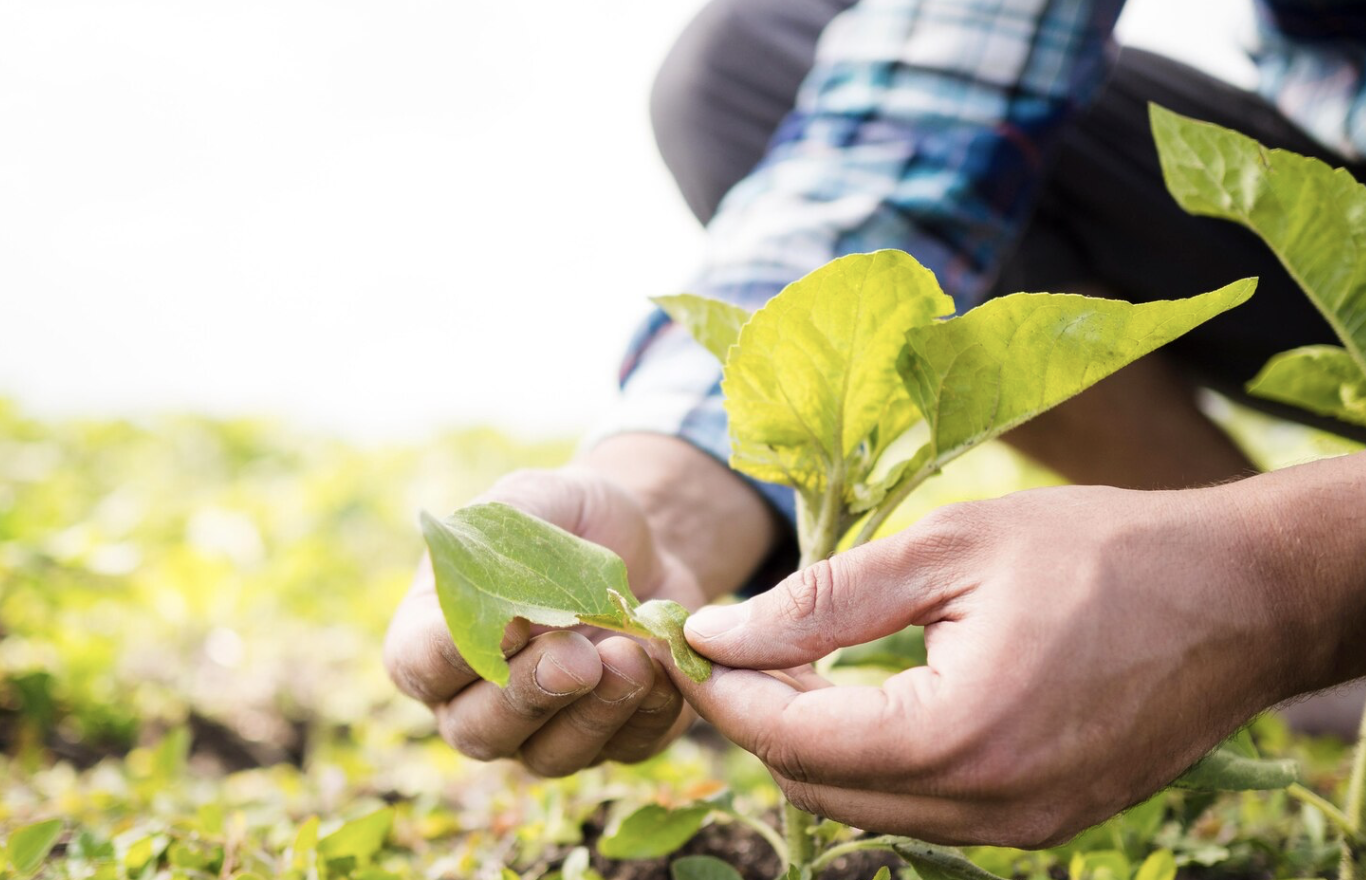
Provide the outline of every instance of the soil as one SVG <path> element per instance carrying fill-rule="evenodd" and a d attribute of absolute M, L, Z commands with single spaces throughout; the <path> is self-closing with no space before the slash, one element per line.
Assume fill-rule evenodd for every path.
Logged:
<path fill-rule="evenodd" d="M 584 826 L 585 843 L 593 854 L 592 867 L 607 880 L 671 880 L 668 865 L 674 860 L 689 855 L 709 855 L 722 859 L 733 867 L 747 880 L 774 880 L 781 867 L 777 857 L 767 842 L 751 828 L 734 822 L 718 822 L 705 827 L 681 849 L 668 857 L 650 860 L 616 861 L 605 859 L 596 853 L 596 841 L 602 831 L 600 814 Z M 869 851 L 852 853 L 836 861 L 821 873 L 820 880 L 870 880 L 880 867 L 887 866 L 895 872 L 906 864 L 893 854 Z M 765 821 L 776 823 L 777 813 L 765 817 Z"/>

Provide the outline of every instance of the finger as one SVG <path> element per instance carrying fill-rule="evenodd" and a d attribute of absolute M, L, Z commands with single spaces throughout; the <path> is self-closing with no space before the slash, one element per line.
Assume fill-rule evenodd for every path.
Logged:
<path fill-rule="evenodd" d="M 571 467 L 554 470 L 523 470 L 506 475 L 475 501 L 504 503 L 544 520 L 582 538 L 610 549 L 625 561 L 637 595 L 649 593 L 661 574 L 660 561 L 642 509 L 634 496 L 615 484 Z"/>
<path fill-rule="evenodd" d="M 564 776 L 589 766 L 612 738 L 636 711 L 642 700 L 650 691 L 655 673 L 652 661 L 641 644 L 622 636 L 615 636 L 596 645 L 603 669 L 601 679 L 592 691 L 562 709 L 522 745 L 521 761 L 536 774 L 549 777 Z"/>
<path fill-rule="evenodd" d="M 707 607 L 690 617 L 684 629 L 690 643 L 698 652 L 729 666 L 754 669 L 775 669 L 796 666 L 820 659 L 840 647 L 864 643 L 896 632 L 911 624 L 929 622 L 927 613 L 946 597 L 936 553 L 899 534 L 823 560 L 788 577 L 767 592 L 737 605 Z"/>
<path fill-rule="evenodd" d="M 404 599 L 387 632 L 384 647 L 385 664 L 393 681 L 402 692 L 429 705 L 446 702 L 479 678 L 460 655 L 452 641 L 435 593 L 415 592 Z M 505 630 L 502 648 L 505 657 L 515 654 L 525 646 L 530 635 L 527 622 L 517 618 Z"/>
<path fill-rule="evenodd" d="M 438 730 L 443 739 L 463 754 L 478 760 L 491 760 L 514 755 L 530 735 L 539 729 L 559 711 L 596 687 L 603 672 L 596 648 L 579 634 L 561 631 L 538 636 L 509 661 L 510 670 L 509 683 L 504 689 L 484 680 L 471 685 L 449 701 L 435 708 Z"/>
<path fill-rule="evenodd" d="M 680 727 L 688 723 L 683 718 L 684 700 L 662 665 L 657 661 L 652 660 L 653 679 L 651 689 L 640 701 L 634 713 L 601 750 L 595 761 L 609 760 L 627 763 L 639 762 L 654 755 L 681 733 Z"/>
<path fill-rule="evenodd" d="M 932 707 L 926 705 L 937 688 L 936 673 L 924 666 L 899 674 L 882 687 L 836 686 L 803 691 L 762 672 L 732 669 L 717 665 L 706 683 L 699 684 L 670 669 L 671 678 L 698 713 L 734 742 L 786 778 L 804 782 L 877 789 L 904 786 L 920 782 L 948 763 Z"/>
<path fill-rule="evenodd" d="M 867 791 L 793 781 L 770 769 L 771 774 L 789 802 L 807 812 L 870 832 L 901 835 L 945 846 L 990 845 L 1032 848 L 1053 844 L 1053 830 L 1043 828 L 1039 813 L 1018 806 L 938 797 Z"/>

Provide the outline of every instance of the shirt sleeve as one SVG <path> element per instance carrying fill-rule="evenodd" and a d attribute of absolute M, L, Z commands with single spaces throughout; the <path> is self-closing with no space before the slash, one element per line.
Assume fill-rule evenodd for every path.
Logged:
<path fill-rule="evenodd" d="M 1033 204 L 1049 154 L 1067 120 L 1093 97 L 1104 79 L 1106 49 L 1123 0 L 862 0 L 832 20 L 819 41 L 814 65 L 760 165 L 728 193 L 708 227 L 704 263 L 690 290 L 755 309 L 791 282 L 838 256 L 887 248 L 906 250 L 934 272 L 961 312 L 981 301 Z M 620 403 L 593 436 L 625 431 L 662 432 L 682 437 L 725 462 L 730 450 L 719 388 L 720 366 L 681 329 L 656 312 L 635 335 L 622 369 Z M 791 519 L 795 503 L 787 488 L 755 483 L 757 489 Z"/>

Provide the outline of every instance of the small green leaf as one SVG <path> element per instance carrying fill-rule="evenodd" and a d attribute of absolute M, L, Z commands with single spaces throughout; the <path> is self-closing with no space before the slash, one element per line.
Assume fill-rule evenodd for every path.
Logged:
<path fill-rule="evenodd" d="M 901 391 L 896 362 L 905 346 L 905 331 L 953 311 L 952 304 L 928 270 L 902 251 L 887 250 L 838 258 L 788 286 L 749 319 L 728 359 L 722 385 L 730 423 L 733 467 L 759 479 L 794 486 L 808 493 L 823 490 L 833 469 L 838 469 L 866 443 Z"/>
<path fill-rule="evenodd" d="M 318 846 L 319 817 L 315 815 L 304 821 L 297 829 L 289 854 L 290 864 L 294 870 L 306 871 Z"/>
<path fill-rule="evenodd" d="M 1243 279 L 1218 290 L 1188 299 L 1137 304 L 1068 294 L 1015 294 L 992 300 L 962 316 L 908 331 L 911 356 L 904 361 L 908 389 L 931 426 L 933 454 L 923 468 L 938 468 L 977 445 L 995 437 L 1074 396 L 1119 369 L 1213 317 L 1249 299 L 1256 287 L 1256 279 Z"/>
<path fill-rule="evenodd" d="M 521 880 L 518 874 L 510 868 L 502 867 L 500 875 L 500 880 Z"/>
<path fill-rule="evenodd" d="M 8 860 L 18 874 L 23 877 L 34 873 L 42 864 L 60 837 L 64 824 L 59 818 L 27 825 L 16 830 L 9 836 L 5 849 Z"/>
<path fill-rule="evenodd" d="M 927 843 L 909 838 L 891 838 L 890 842 L 894 851 L 915 868 L 924 880 L 1001 880 L 1003 879 L 975 865 L 957 849 Z"/>
<path fill-rule="evenodd" d="M 724 364 L 731 346 L 737 342 L 741 329 L 751 316 L 750 312 L 741 307 L 724 301 L 691 294 L 678 294 L 651 298 L 653 302 L 657 305 L 675 322 L 685 327 L 698 342 Z"/>
<path fill-rule="evenodd" d="M 180 780 L 185 775 L 191 743 L 191 732 L 185 727 L 176 727 L 167 732 L 152 753 L 152 769 L 155 778 L 164 781 Z"/>
<path fill-rule="evenodd" d="M 1366 190 L 1348 171 L 1284 150 L 1270 150 L 1242 134 L 1150 105 L 1151 123 L 1167 187 L 1182 208 L 1191 214 L 1227 219 L 1245 226 L 1262 238 L 1332 326 L 1361 374 L 1366 374 Z"/>
<path fill-rule="evenodd" d="M 644 626 L 653 636 L 666 642 L 675 665 L 691 679 L 700 683 L 706 681 L 711 674 L 712 664 L 692 649 L 684 636 L 684 624 L 689 615 L 684 606 L 669 600 L 652 600 L 644 603 L 634 610 L 634 620 Z"/>
<path fill-rule="evenodd" d="M 909 627 L 901 631 L 868 643 L 841 649 L 834 663 L 834 667 L 871 667 L 899 671 L 927 664 L 927 654 L 923 629 L 919 627 Z"/>
<path fill-rule="evenodd" d="M 1175 880 L 1177 867 L 1173 853 L 1166 849 L 1160 849 L 1149 855 L 1141 865 L 1135 875 L 1133 880 Z"/>
<path fill-rule="evenodd" d="M 348 822 L 318 842 L 316 851 L 325 860 L 352 858 L 358 863 L 365 863 L 381 849 L 392 825 L 394 811 L 392 807 L 385 807 Z"/>
<path fill-rule="evenodd" d="M 1270 359 L 1260 372 L 1246 387 L 1249 392 L 1260 397 L 1301 407 L 1317 414 L 1360 425 L 1366 426 L 1366 378 L 1346 349 L 1337 346 L 1318 345 L 1303 347 L 1279 354 Z"/>
<path fill-rule="evenodd" d="M 709 805 L 697 805 L 672 810 L 656 804 L 649 804 L 629 814 L 599 840 L 598 851 L 605 857 L 615 859 L 640 859 L 657 858 L 674 852 L 695 835 L 713 808 Z"/>
<path fill-rule="evenodd" d="M 879 868 L 871 880 L 891 880 L 891 876 L 890 869 L 884 865 L 883 867 Z"/>
<path fill-rule="evenodd" d="M 1069 866 L 1069 880 L 1128 880 L 1131 869 L 1129 861 L 1123 853 L 1116 850 L 1100 850 L 1087 853 L 1074 853 Z"/>
<path fill-rule="evenodd" d="M 670 875 L 673 880 L 743 880 L 742 875 L 729 864 L 716 857 L 705 855 L 683 857 L 674 861 L 670 864 Z"/>
<path fill-rule="evenodd" d="M 1172 783 L 1173 787 L 1203 791 L 1275 790 L 1284 788 L 1299 780 L 1298 764 L 1292 760 L 1268 760 L 1245 757 L 1227 745 L 1222 745 L 1199 761 Z"/>
<path fill-rule="evenodd" d="M 547 626 L 568 626 L 581 623 L 665 640 L 679 668 L 695 680 L 706 681 L 711 665 L 687 645 L 681 630 L 688 613 L 677 603 L 656 600 L 641 606 L 630 590 L 625 563 L 611 551 L 507 505 L 492 502 L 462 508 L 443 521 L 423 512 L 422 525 L 433 563 L 438 599 L 455 645 L 476 674 L 505 687 L 510 672 L 500 647 L 507 625 L 516 617 Z"/>
<path fill-rule="evenodd" d="M 508 623 L 519 616 L 539 625 L 566 627 L 582 622 L 625 628 L 625 615 L 610 595 L 614 591 L 632 607 L 637 604 L 629 589 L 625 565 L 616 554 L 503 503 L 466 506 L 442 521 L 423 512 L 422 525 L 434 567 L 438 599 L 456 647 L 475 673 L 502 686 L 507 684 L 509 671 L 500 646 Z"/>

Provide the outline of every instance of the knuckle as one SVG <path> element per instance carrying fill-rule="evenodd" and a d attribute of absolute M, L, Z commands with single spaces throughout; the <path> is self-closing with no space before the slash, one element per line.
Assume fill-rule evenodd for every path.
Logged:
<path fill-rule="evenodd" d="M 443 740 L 459 753 L 476 761 L 487 762 L 511 756 L 511 751 L 489 737 L 484 732 L 464 723 L 453 713 L 448 713 L 438 727 Z"/>
<path fill-rule="evenodd" d="M 531 773 L 541 778 L 561 778 L 571 775 L 583 767 L 548 761 L 535 752 L 528 754 L 524 752 L 520 757 L 521 764 Z"/>
<path fill-rule="evenodd" d="M 785 797 L 792 805 L 805 812 L 822 818 L 828 814 L 825 797 L 818 787 L 802 782 L 790 780 L 778 782 Z"/>
<path fill-rule="evenodd" d="M 770 730 L 760 734 L 754 745 L 754 753 L 764 765 L 781 777 L 796 783 L 807 783 L 811 781 L 810 773 L 800 754 L 800 749 L 778 738 Z"/>
<path fill-rule="evenodd" d="M 788 582 L 788 586 L 779 596 L 779 613 L 791 623 L 804 623 L 814 618 L 818 618 L 833 605 L 836 586 L 835 568 L 829 559 L 818 561 L 799 572 Z"/>

